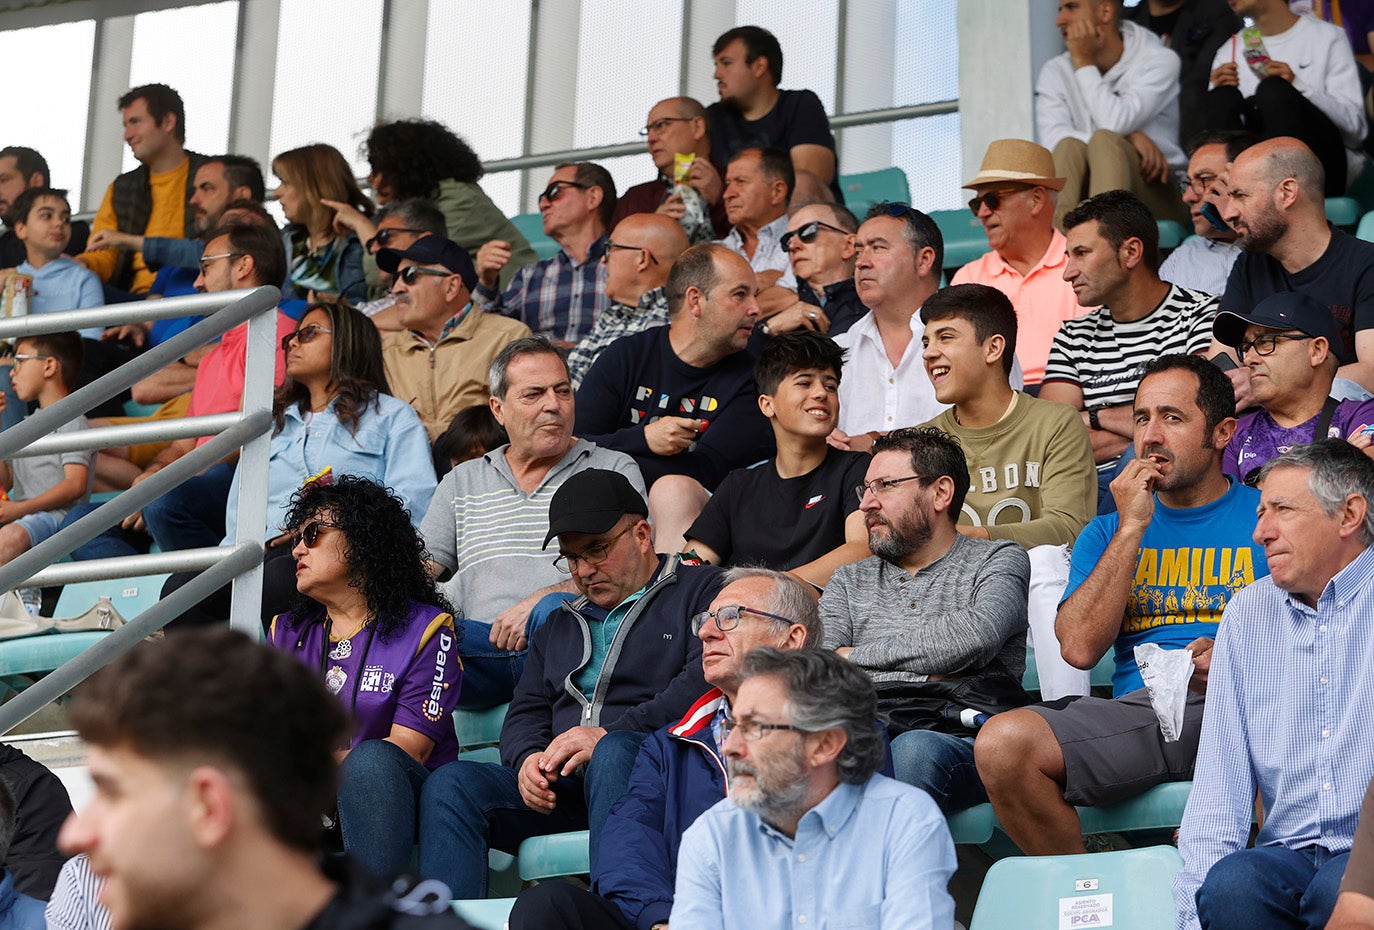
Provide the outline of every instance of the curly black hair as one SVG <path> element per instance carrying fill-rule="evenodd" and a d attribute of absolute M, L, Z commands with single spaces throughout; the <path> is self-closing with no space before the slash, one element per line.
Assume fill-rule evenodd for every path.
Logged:
<path fill-rule="evenodd" d="M 480 158 L 466 142 L 441 123 L 432 120 L 410 119 L 381 124 L 373 129 L 359 150 L 368 161 L 377 186 L 383 189 L 388 200 L 419 197 L 433 200 L 443 179 L 452 179 L 461 183 L 476 183 L 485 173 Z"/>
<path fill-rule="evenodd" d="M 294 493 L 284 525 L 293 533 L 314 517 L 322 517 L 341 525 L 345 540 L 345 557 L 351 576 L 350 586 L 363 590 L 377 635 L 385 642 L 402 630 L 413 603 L 429 605 L 452 614 L 454 608 L 442 592 L 437 589 L 426 565 L 428 553 L 402 501 L 391 491 L 366 478 L 346 475 L 335 476 L 330 483 L 313 482 Z M 288 628 L 298 631 L 324 619 L 324 609 L 302 595 L 284 619 Z"/>

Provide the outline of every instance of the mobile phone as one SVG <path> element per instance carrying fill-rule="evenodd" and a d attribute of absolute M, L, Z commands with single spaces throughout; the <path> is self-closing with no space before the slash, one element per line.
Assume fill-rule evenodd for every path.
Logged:
<path fill-rule="evenodd" d="M 1209 359 L 1217 368 L 1224 372 L 1237 369 L 1239 366 L 1230 356 L 1224 352 L 1220 352 Z"/>
<path fill-rule="evenodd" d="M 1233 231 L 1220 216 L 1219 212 L 1214 204 L 1210 202 L 1204 202 L 1198 211 L 1218 233 L 1229 233 Z"/>

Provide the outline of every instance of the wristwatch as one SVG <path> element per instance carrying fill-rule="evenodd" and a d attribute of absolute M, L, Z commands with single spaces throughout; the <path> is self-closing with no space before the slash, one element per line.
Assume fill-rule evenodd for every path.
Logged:
<path fill-rule="evenodd" d="M 1090 426 L 1093 430 L 1099 431 L 1103 430 L 1099 418 L 1099 407 L 1093 407 L 1088 409 L 1088 419 Z"/>
<path fill-rule="evenodd" d="M 759 330 L 766 336 L 772 336 L 771 330 L 767 321 L 763 321 L 758 326 Z"/>

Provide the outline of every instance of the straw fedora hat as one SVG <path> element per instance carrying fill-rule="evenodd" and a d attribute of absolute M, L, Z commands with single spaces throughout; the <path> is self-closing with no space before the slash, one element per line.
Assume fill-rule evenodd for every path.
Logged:
<path fill-rule="evenodd" d="M 1057 191 L 1062 190 L 1066 182 L 1064 177 L 1055 177 L 1055 168 L 1051 152 L 1042 146 L 1030 141 L 1019 139 L 994 140 L 988 148 L 977 176 L 962 187 L 971 189 L 990 184 L 1007 183 L 1020 183 L 1041 186 Z"/>

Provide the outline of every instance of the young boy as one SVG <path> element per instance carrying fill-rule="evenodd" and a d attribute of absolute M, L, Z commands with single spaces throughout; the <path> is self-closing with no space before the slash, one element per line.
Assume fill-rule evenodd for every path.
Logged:
<path fill-rule="evenodd" d="M 95 452 L 87 451 L 22 457 L 0 463 L 0 484 L 8 493 L 8 499 L 0 501 L 0 564 L 6 563 L 54 534 L 71 506 L 88 499 Z M 82 341 L 74 332 L 21 337 L 13 358 L 12 379 L 15 393 L 25 402 L 37 401 L 41 410 L 58 401 L 73 391 L 82 363 Z M 88 428 L 84 416 L 62 426 L 55 432 L 64 433 Z"/>
<path fill-rule="evenodd" d="M 845 352 L 832 339 L 815 331 L 803 330 L 773 336 L 765 346 L 754 369 L 760 409 L 771 424 L 776 444 L 776 458 L 729 472 L 689 530 L 685 547 L 715 565 L 753 564 L 790 572 L 817 587 L 824 587 L 837 567 L 870 556 L 866 527 L 855 490 L 865 482 L 869 454 L 835 449 L 825 441 L 839 420 L 839 382 Z"/>
<path fill-rule="evenodd" d="M 1088 693 L 1089 673 L 1070 667 L 1062 658 L 1054 629 L 1056 609 L 1068 580 L 1067 550 L 1096 511 L 1096 483 L 1090 439 L 1078 413 L 1064 404 L 1045 401 L 1012 389 L 1009 380 L 1017 333 L 1016 313 L 1007 297 L 989 286 L 966 284 L 946 288 L 929 298 L 921 309 L 923 361 L 939 402 L 953 406 L 928 423 L 956 437 L 965 450 L 972 483 L 956 528 L 966 536 L 1010 540 L 1027 548 L 1031 563 L 1029 620 L 1044 699 Z"/>
<path fill-rule="evenodd" d="M 71 213 L 64 189 L 30 188 L 17 197 L 10 211 L 9 220 L 18 239 L 24 244 L 28 258 L 15 269 L 34 278 L 28 312 L 40 313 L 100 306 L 104 304 L 103 288 L 97 275 L 63 254 L 71 239 Z M 81 330 L 81 336 L 99 340 L 104 328 L 96 326 Z"/>

